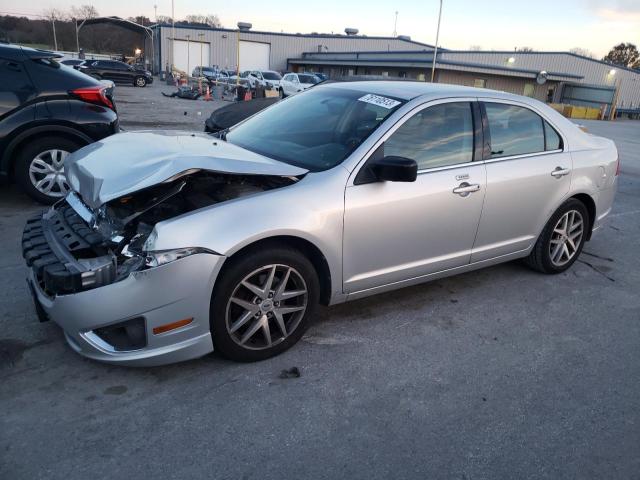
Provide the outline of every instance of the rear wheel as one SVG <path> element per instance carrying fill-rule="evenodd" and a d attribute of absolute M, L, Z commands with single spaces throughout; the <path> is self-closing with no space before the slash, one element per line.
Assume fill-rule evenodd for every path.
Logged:
<path fill-rule="evenodd" d="M 134 81 L 134 85 L 138 87 L 145 87 L 147 83 L 147 79 L 141 76 L 137 76 Z"/>
<path fill-rule="evenodd" d="M 28 195 L 40 202 L 48 204 L 53 203 L 66 195 L 69 189 L 64 170 L 64 162 L 68 155 L 82 146 L 79 142 L 61 137 L 44 137 L 27 143 L 19 152 L 15 169 L 16 181 Z"/>
<path fill-rule="evenodd" d="M 287 248 L 268 248 L 260 250 L 254 250 L 231 262 L 222 274 L 212 298 L 210 315 L 213 340 L 215 349 L 228 358 L 238 361 L 258 361 L 274 356 L 290 348 L 302 337 L 316 309 L 319 299 L 319 284 L 317 275 L 310 261 L 301 253 L 296 250 Z"/>
<path fill-rule="evenodd" d="M 530 267 L 541 272 L 551 274 L 560 273 L 566 270 L 576 261 L 582 250 L 590 225 L 588 212 L 583 203 L 576 199 L 570 199 L 561 206 L 552 216 L 547 223 L 529 256 L 524 260 Z"/>

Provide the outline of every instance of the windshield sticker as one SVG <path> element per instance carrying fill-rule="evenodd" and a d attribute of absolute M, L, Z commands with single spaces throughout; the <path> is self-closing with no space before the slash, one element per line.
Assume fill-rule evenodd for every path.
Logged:
<path fill-rule="evenodd" d="M 391 109 L 395 107 L 402 102 L 385 97 L 372 94 L 368 94 L 360 98 L 357 100 L 373 104 L 387 109 Z"/>

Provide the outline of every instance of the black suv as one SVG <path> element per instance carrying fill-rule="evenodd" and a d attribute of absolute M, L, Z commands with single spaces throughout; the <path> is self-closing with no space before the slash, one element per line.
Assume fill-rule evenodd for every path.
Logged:
<path fill-rule="evenodd" d="M 118 132 L 118 119 L 110 88 L 102 83 L 56 61 L 59 54 L 14 45 L 0 44 L 0 182 L 15 181 L 33 198 L 44 203 L 52 203 L 65 195 L 69 188 L 64 175 L 63 163 L 67 155 L 83 146 Z"/>
<path fill-rule="evenodd" d="M 118 83 L 133 85 L 139 87 L 143 87 L 153 82 L 153 78 L 151 72 L 143 70 L 139 70 L 123 62 L 111 60 L 86 60 L 83 64 L 76 66 L 78 70 L 91 76 L 97 79 L 106 79 Z"/>

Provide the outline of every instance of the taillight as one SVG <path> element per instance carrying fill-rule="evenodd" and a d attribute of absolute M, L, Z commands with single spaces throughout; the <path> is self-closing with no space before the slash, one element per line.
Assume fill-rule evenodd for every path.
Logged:
<path fill-rule="evenodd" d="M 620 163 L 620 159 L 618 155 L 617 162 L 615 176 L 619 176 L 620 172 L 621 165 Z"/>
<path fill-rule="evenodd" d="M 96 86 L 86 87 L 80 88 L 70 91 L 71 94 L 84 101 L 91 103 L 100 105 L 105 106 L 113 110 L 114 106 L 112 102 L 106 95 L 107 87 L 102 85 L 98 85 Z"/>

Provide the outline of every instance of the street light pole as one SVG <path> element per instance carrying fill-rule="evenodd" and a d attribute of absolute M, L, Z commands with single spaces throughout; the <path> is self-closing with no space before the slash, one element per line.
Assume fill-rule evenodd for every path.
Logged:
<path fill-rule="evenodd" d="M 441 19 L 443 0 L 440 0 L 439 14 L 438 17 L 437 30 L 435 46 L 432 63 L 431 82 L 432 83 L 434 82 L 435 70 L 437 58 L 439 35 Z"/>
<path fill-rule="evenodd" d="M 397 37 L 397 27 L 398 11 L 395 11 L 395 17 L 394 24 L 393 37 Z"/>

